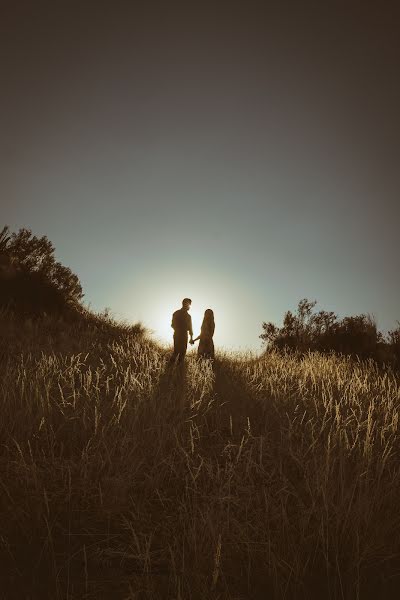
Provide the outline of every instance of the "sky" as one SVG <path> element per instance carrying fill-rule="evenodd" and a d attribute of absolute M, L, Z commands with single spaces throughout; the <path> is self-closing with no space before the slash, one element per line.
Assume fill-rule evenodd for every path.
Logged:
<path fill-rule="evenodd" d="M 80 277 L 87 304 L 96 311 L 109 307 L 116 318 L 143 322 L 158 339 L 171 340 L 170 317 L 185 296 L 191 297 L 195 335 L 205 308 L 214 308 L 216 325 L 215 342 L 218 347 L 259 349 L 263 320 L 281 324 L 284 313 L 305 297 L 318 300 L 318 307 L 345 315 L 365 313 L 374 315 L 381 330 L 393 328 L 400 317 L 399 232 L 400 202 L 400 7 L 393 2 L 237 2 L 221 3 L 28 1 L 6 0 L 0 7 L 0 226 L 29 227 L 37 235 L 46 235 L 55 245 L 57 258 Z"/>

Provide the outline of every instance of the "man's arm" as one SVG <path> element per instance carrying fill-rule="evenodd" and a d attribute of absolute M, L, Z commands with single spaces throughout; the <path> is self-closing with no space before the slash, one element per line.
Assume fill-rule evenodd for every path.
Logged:
<path fill-rule="evenodd" d="M 192 345 L 193 341 L 193 336 L 192 323 L 192 319 L 190 315 L 188 315 L 188 329 L 190 336 L 190 342 Z"/>

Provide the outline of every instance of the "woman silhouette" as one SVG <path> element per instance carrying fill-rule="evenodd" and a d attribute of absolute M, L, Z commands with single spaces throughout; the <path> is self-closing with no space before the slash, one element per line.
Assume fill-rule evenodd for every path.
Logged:
<path fill-rule="evenodd" d="M 213 337 L 215 329 L 214 314 L 211 309 L 207 309 L 204 314 L 204 316 L 201 328 L 201 332 L 199 336 L 192 341 L 197 342 L 195 341 L 200 340 L 198 351 L 198 357 L 214 359 L 214 348 Z"/>

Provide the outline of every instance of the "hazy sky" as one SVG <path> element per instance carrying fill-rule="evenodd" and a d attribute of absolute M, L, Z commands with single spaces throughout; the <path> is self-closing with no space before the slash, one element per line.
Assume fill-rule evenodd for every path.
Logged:
<path fill-rule="evenodd" d="M 381 329 L 391 328 L 400 317 L 399 235 L 400 201 L 400 9 L 390 2 L 259 2 L 222 3 L 124 2 L 50 2 L 8 0 L 0 5 L 0 183 L 1 221 L 15 230 L 24 225 L 53 241 L 59 259 L 80 276 L 86 299 L 95 310 L 109 306 L 117 317 L 143 321 L 159 335 L 170 335 L 170 314 L 185 296 L 192 297 L 195 326 L 206 307 L 215 308 L 217 345 L 258 348 L 262 320 L 281 322 L 285 310 L 294 308 L 302 297 L 318 300 L 321 307 L 341 314 L 374 313 Z"/>

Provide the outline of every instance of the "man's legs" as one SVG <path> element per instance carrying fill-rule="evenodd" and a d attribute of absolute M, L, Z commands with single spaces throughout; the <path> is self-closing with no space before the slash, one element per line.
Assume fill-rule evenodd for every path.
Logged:
<path fill-rule="evenodd" d="M 174 350 L 173 354 L 171 358 L 171 362 L 174 362 L 177 357 L 179 363 L 183 361 L 184 360 L 187 348 L 187 334 L 184 336 L 174 336 Z"/>

